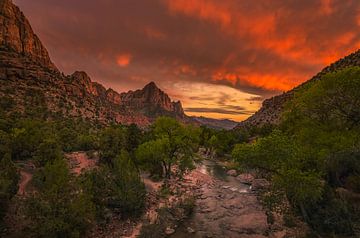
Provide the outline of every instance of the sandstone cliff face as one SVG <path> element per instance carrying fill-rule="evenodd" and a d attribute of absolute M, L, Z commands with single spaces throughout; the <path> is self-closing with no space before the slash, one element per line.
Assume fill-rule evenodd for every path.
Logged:
<path fill-rule="evenodd" d="M 279 124 L 283 110 L 285 105 L 293 96 L 295 92 L 303 87 L 303 85 L 315 80 L 320 80 L 325 74 L 348 67 L 353 66 L 360 66 L 360 50 L 359 50 L 345 57 L 326 67 L 320 72 L 308 81 L 289 91 L 281 95 L 268 99 L 264 101 L 260 110 L 246 120 L 240 123 L 236 128 L 245 128 L 253 126 L 261 126 L 267 124 Z"/>
<path fill-rule="evenodd" d="M 1 27 L 0 32 L 0 42 L 1 48 L 4 48 L 8 50 L 11 50 L 22 55 L 26 56 L 36 62 L 41 64 L 46 67 L 53 70 L 57 70 L 55 66 L 50 59 L 47 51 L 38 38 L 34 33 L 28 21 L 18 7 L 12 4 L 11 0 L 0 0 L 0 23 Z"/>
<path fill-rule="evenodd" d="M 121 104 L 130 109 L 136 111 L 140 111 L 146 115 L 150 116 L 151 115 L 157 115 L 155 116 L 164 115 L 168 115 L 182 118 L 186 116 L 185 115 L 180 102 L 172 102 L 168 95 L 158 88 L 154 82 L 151 82 L 145 86 L 142 90 L 131 91 L 126 93 L 121 93 Z"/>
<path fill-rule="evenodd" d="M 0 0 L 0 21 L 1 25 L 0 34 L 0 99 L 4 98 L 11 99 L 13 103 L 12 109 L 8 113 L 15 111 L 22 113 L 27 113 L 37 107 L 41 107 L 49 117 L 61 116 L 82 118 L 103 123 L 113 122 L 126 124 L 135 123 L 141 126 L 149 125 L 157 116 L 166 115 L 182 119 L 185 123 L 188 118 L 184 113 L 180 103 L 172 102 L 168 95 L 162 91 L 153 83 L 147 84 L 143 89 L 120 94 L 111 89 L 107 89 L 100 84 L 92 81 L 86 73 L 78 71 L 68 76 L 60 73 L 50 59 L 47 51 L 33 31 L 28 21 L 20 10 L 9 0 Z"/>
<path fill-rule="evenodd" d="M 27 115 L 35 113 L 38 109 L 48 118 L 66 117 L 81 118 L 106 124 L 112 122 L 126 124 L 134 123 L 140 126 L 144 127 L 150 124 L 159 116 L 171 116 L 185 123 L 210 125 L 207 120 L 199 120 L 187 116 L 184 112 L 181 102 L 173 102 L 167 94 L 161 90 L 152 82 L 140 90 L 119 93 L 111 89 L 107 89 L 97 82 L 93 82 L 85 72 L 77 71 L 68 76 L 61 73 L 51 61 L 47 51 L 33 31 L 28 21 L 18 7 L 13 4 L 11 0 L 0 0 L 0 21 L 1 25 L 0 34 L 0 100 L 10 101 L 11 105 L 7 110 L 8 115 L 15 112 Z M 210 120 L 223 128 L 227 128 L 220 120 L 218 124 L 214 118 Z"/>

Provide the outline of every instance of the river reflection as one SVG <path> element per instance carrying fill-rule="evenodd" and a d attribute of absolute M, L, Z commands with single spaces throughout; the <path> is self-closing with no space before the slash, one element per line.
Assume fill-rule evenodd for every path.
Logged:
<path fill-rule="evenodd" d="M 215 161 L 205 160 L 200 164 L 198 165 L 198 169 L 201 173 L 209 175 L 223 182 L 224 186 L 228 189 L 239 192 L 240 193 L 246 193 L 250 192 L 250 187 L 244 184 L 239 183 L 239 181 L 234 177 L 227 175 L 227 171 L 226 168 L 218 164 Z"/>
<path fill-rule="evenodd" d="M 204 160 L 199 166 L 199 171 L 204 174 L 207 174 L 216 178 L 224 181 L 228 181 L 228 176 L 224 167 L 212 161 L 206 160 Z"/>
<path fill-rule="evenodd" d="M 241 194 L 248 193 L 250 192 L 249 186 L 241 183 L 234 177 L 227 175 L 227 171 L 225 167 L 212 160 L 203 160 L 201 163 L 197 164 L 196 169 L 201 173 L 208 175 L 212 177 L 216 180 L 216 186 L 212 188 L 212 187 L 205 186 L 203 191 L 209 199 L 201 199 L 202 207 L 211 207 L 220 202 L 217 197 L 219 195 L 223 196 L 225 194 L 233 194 L 233 196 L 228 196 L 222 199 L 220 203 L 225 203 L 227 199 L 231 199 L 235 196 L 241 196 Z M 189 233 L 187 229 L 189 226 L 197 231 L 201 227 L 211 226 L 213 223 L 209 222 L 209 220 L 204 218 L 204 212 L 201 211 L 201 208 L 197 207 L 191 217 L 183 222 L 176 230 L 175 234 L 171 235 L 172 238 L 197 238 L 204 237 L 197 233 Z M 215 189 L 219 194 L 214 195 L 210 190 Z M 208 225 L 205 223 L 209 223 Z"/>

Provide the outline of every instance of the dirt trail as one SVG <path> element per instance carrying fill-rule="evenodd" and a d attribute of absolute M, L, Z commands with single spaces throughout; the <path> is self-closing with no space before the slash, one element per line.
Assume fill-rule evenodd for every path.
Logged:
<path fill-rule="evenodd" d="M 88 170 L 93 168 L 96 167 L 97 161 L 98 163 L 98 158 L 92 159 L 90 159 L 86 152 L 78 151 L 80 152 L 74 152 L 66 154 L 65 155 L 65 156 L 69 161 L 71 169 L 74 173 L 78 175 L 84 170 Z"/>
<path fill-rule="evenodd" d="M 27 186 L 31 180 L 33 175 L 30 173 L 23 170 L 21 170 L 20 173 L 21 178 L 20 179 L 18 193 L 20 195 L 24 195 L 26 194 L 26 190 Z"/>

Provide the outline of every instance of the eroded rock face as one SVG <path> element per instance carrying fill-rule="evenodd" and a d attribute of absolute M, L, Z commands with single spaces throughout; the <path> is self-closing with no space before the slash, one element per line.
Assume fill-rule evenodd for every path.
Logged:
<path fill-rule="evenodd" d="M 251 127 L 254 126 L 262 126 L 266 124 L 278 124 L 280 121 L 281 115 L 284 109 L 285 104 L 294 96 L 294 93 L 308 83 L 315 80 L 319 80 L 326 74 L 341 69 L 352 66 L 360 66 L 360 50 L 359 50 L 337 61 L 324 69 L 308 81 L 289 91 L 278 96 L 273 97 L 264 101 L 261 108 L 255 114 L 239 124 L 236 128 L 238 129 Z"/>
<path fill-rule="evenodd" d="M 186 122 L 191 121 L 184 113 L 180 102 L 172 102 L 169 96 L 153 83 L 146 85 L 143 89 L 120 94 L 111 89 L 107 89 L 97 82 L 93 82 L 85 72 L 77 71 L 69 76 L 62 74 L 51 61 L 47 51 L 33 31 L 28 21 L 18 7 L 9 0 L 0 0 L 0 21 L 1 25 L 0 34 L 0 98 L 5 97 L 12 101 L 12 107 L 8 112 L 17 111 L 23 113 L 41 105 L 43 111 L 47 111 L 48 117 L 58 116 L 82 118 L 106 124 L 112 122 L 126 124 L 135 123 L 142 127 L 150 124 L 159 116 L 165 115 L 174 117 Z"/>
<path fill-rule="evenodd" d="M 135 111 L 139 111 L 143 112 L 146 116 L 155 116 L 164 115 L 173 116 L 177 118 L 185 118 L 184 112 L 180 102 L 172 102 L 170 98 L 167 94 L 157 87 L 154 82 L 149 82 L 143 89 L 134 91 L 130 91 L 126 93 L 123 93 L 119 96 L 121 97 L 120 102 L 126 107 L 130 108 Z"/>
<path fill-rule="evenodd" d="M 6 48 L 4 49 L 10 50 L 28 57 L 48 68 L 54 70 L 58 70 L 55 66 L 51 61 L 47 51 L 38 38 L 34 33 L 28 21 L 18 7 L 13 4 L 11 0 L 0 0 L 0 23 L 1 27 L 0 32 L 0 42 L 1 48 Z"/>

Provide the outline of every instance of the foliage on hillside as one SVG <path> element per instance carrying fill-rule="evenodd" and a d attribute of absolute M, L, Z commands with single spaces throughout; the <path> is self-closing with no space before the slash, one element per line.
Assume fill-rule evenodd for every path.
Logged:
<path fill-rule="evenodd" d="M 353 235 L 359 222 L 359 203 L 352 202 L 352 197 L 356 197 L 355 193 L 359 192 L 360 178 L 360 154 L 359 150 L 360 138 L 360 67 L 353 67 L 325 75 L 321 80 L 311 82 L 296 93 L 294 98 L 287 106 L 280 126 L 269 135 L 258 139 L 252 144 L 238 144 L 233 151 L 233 158 L 242 167 L 262 170 L 273 183 L 274 194 L 283 193 L 294 209 L 298 210 L 308 224 L 317 232 L 329 234 L 338 234 Z"/>

